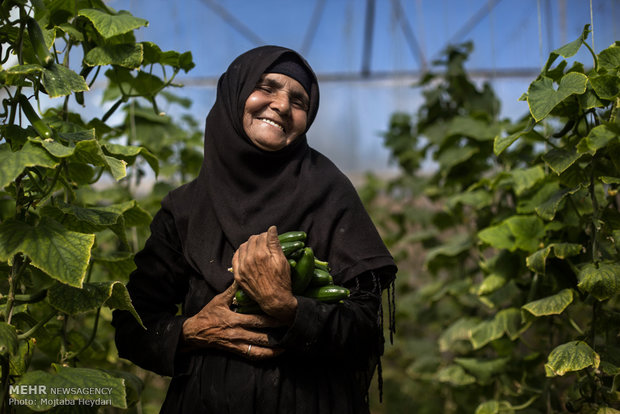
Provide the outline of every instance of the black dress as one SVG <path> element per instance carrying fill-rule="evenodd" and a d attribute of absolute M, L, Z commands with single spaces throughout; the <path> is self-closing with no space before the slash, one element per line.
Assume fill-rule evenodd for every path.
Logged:
<path fill-rule="evenodd" d="M 212 349 L 186 353 L 180 349 L 182 325 L 186 318 L 195 314 L 217 294 L 185 261 L 173 219 L 169 212 L 162 208 L 151 224 L 152 234 L 142 251 L 136 255 L 137 270 L 133 273 L 127 286 L 135 307 L 148 330 L 143 329 L 128 312 L 115 310 L 113 324 L 117 330 L 116 338 L 119 355 L 146 369 L 172 378 L 161 413 L 269 413 L 368 413 L 367 390 L 383 346 L 380 291 L 393 275 L 382 271 L 365 273 L 347 283 L 352 292 L 350 298 L 339 304 L 324 304 L 309 298 L 298 297 L 298 308 L 293 325 L 284 332 L 273 331 L 272 340 L 286 350 L 282 355 L 267 361 L 251 361 L 231 353 Z M 177 305 L 183 303 L 183 309 L 179 316 Z"/>
<path fill-rule="evenodd" d="M 367 390 L 383 348 L 381 293 L 395 278 L 396 266 L 348 178 L 327 158 L 308 145 L 306 131 L 284 148 L 276 151 L 265 151 L 255 146 L 244 131 L 242 120 L 245 103 L 263 73 L 282 57 L 295 59 L 311 78 L 306 128 L 310 127 L 318 111 L 319 99 L 318 82 L 309 65 L 295 51 L 275 46 L 262 46 L 240 55 L 219 79 L 215 104 L 206 118 L 204 159 L 198 178 L 168 194 L 151 225 L 152 234 L 142 251 L 136 255 L 137 270 L 131 275 L 128 287 L 133 303 L 147 328 L 143 329 L 128 312 L 116 311 L 113 318 L 119 355 L 144 368 L 172 378 L 162 413 L 287 413 L 368 413 Z M 227 352 L 209 349 L 187 352 L 181 350 L 180 342 L 183 322 L 200 311 L 214 296 L 224 291 L 233 281 L 229 270 L 235 250 L 252 235 L 266 231 L 273 224 L 281 231 L 304 230 L 317 257 L 330 262 L 335 283 L 351 288 L 351 297 L 340 304 L 325 304 L 298 296 L 298 307 L 293 324 L 286 331 L 271 330 L 270 341 L 286 350 L 277 358 L 256 362 Z"/>

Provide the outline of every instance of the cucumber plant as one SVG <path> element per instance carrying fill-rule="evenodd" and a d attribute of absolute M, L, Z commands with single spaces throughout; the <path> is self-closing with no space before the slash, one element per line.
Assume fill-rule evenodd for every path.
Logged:
<path fill-rule="evenodd" d="M 448 413 L 549 413 L 562 412 L 611 413 L 620 411 L 620 297 L 620 117 L 620 41 L 597 53 L 586 42 L 590 30 L 587 25 L 578 39 L 552 52 L 540 74 L 521 97 L 530 112 L 517 121 L 499 118 L 499 103 L 490 86 L 473 84 L 463 66 L 472 47 L 471 43 L 450 47 L 438 65 L 444 68 L 443 73 L 428 73 L 419 84 L 425 100 L 416 114 L 394 113 L 384 139 L 402 174 L 386 183 L 371 175 L 361 194 L 399 263 L 401 273 L 397 279 L 398 329 L 395 346 L 388 348 L 383 368 L 385 401 L 387 412 Z M 593 61 L 568 63 L 582 47 L 588 49 Z M 428 160 L 434 161 L 435 169 L 424 169 Z"/>
<path fill-rule="evenodd" d="M 123 409 L 134 406 L 139 400 L 143 382 L 116 356 L 110 322 L 112 309 L 127 309 L 136 315 L 124 285 L 133 267 L 133 254 L 143 243 L 152 215 L 167 188 L 194 175 L 201 162 L 201 134 L 191 116 L 177 122 L 159 110 L 162 103 L 180 103 L 186 107 L 191 103 L 168 93 L 178 72 L 188 72 L 194 65 L 191 52 L 162 51 L 154 42 L 136 42 L 134 31 L 149 23 L 124 11 L 115 11 L 100 0 L 51 1 L 4 0 L 0 4 L 0 82 L 2 103 L 0 133 L 0 412 L 11 412 L 26 407 L 36 411 L 62 410 L 40 387 L 111 389 L 111 393 L 69 394 L 60 396 L 69 400 L 104 400 L 106 405 Z M 159 175 L 160 180 L 150 195 L 139 202 L 135 194 L 139 183 L 147 175 Z M 105 80 L 107 86 L 97 94 L 96 80 Z M 102 96 L 103 105 L 93 103 L 96 96 Z"/>

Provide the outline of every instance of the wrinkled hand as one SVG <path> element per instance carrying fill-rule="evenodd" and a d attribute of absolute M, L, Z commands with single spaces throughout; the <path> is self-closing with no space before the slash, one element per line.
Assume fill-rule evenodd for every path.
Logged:
<path fill-rule="evenodd" d="M 283 324 L 268 316 L 239 314 L 229 310 L 235 293 L 238 287 L 235 281 L 227 290 L 216 296 L 197 314 L 185 321 L 183 325 L 183 337 L 185 345 L 190 348 L 196 348 L 211 347 L 231 351 L 250 359 L 264 359 L 273 357 L 283 353 L 282 349 L 269 347 L 268 334 L 258 331 L 262 328 L 272 328 L 284 326 Z"/>
<path fill-rule="evenodd" d="M 276 226 L 271 226 L 267 232 L 252 236 L 238 248 L 233 257 L 232 261 L 235 280 L 244 291 L 257 302 L 265 313 L 283 322 L 290 324 L 294 318 L 297 307 L 297 299 L 292 295 L 291 286 L 290 266 L 282 251 L 278 238 Z"/>

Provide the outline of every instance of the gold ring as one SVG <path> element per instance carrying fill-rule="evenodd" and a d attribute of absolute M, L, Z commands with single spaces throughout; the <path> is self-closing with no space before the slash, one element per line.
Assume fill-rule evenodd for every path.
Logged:
<path fill-rule="evenodd" d="M 252 346 L 251 343 L 248 347 L 246 354 L 246 355 L 250 355 L 251 350 Z"/>

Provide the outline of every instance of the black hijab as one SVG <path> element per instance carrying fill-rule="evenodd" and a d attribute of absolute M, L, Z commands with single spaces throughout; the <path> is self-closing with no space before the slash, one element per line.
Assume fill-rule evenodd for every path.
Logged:
<path fill-rule="evenodd" d="M 280 233 L 301 229 L 308 234 L 307 244 L 313 248 L 317 257 L 329 261 L 336 284 L 341 284 L 366 271 L 388 266 L 393 275 L 396 269 L 392 258 L 365 210 L 354 188 L 344 174 L 327 158 L 308 146 L 305 132 L 283 149 L 276 151 L 263 150 L 254 145 L 244 132 L 242 119 L 245 103 L 261 76 L 275 61 L 284 56 L 295 59 L 306 68 L 311 80 L 306 132 L 315 118 L 319 103 L 319 91 L 316 76 L 306 61 L 293 50 L 275 46 L 263 46 L 248 51 L 234 60 L 218 81 L 216 100 L 206 119 L 204 150 L 205 155 L 199 176 L 193 181 L 170 193 L 161 204 L 173 214 L 183 247 L 185 259 L 218 291 L 222 291 L 232 282 L 232 276 L 227 270 L 235 250 L 252 235 L 265 232 L 269 226 L 276 225 Z"/>

